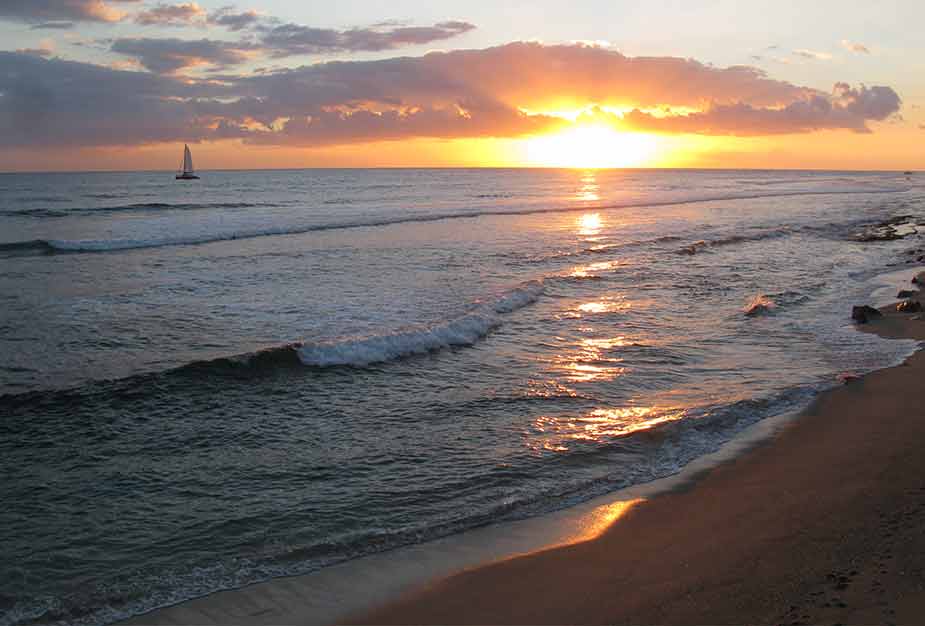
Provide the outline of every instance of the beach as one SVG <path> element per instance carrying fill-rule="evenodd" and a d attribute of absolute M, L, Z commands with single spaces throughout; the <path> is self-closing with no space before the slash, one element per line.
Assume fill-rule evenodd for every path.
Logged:
<path fill-rule="evenodd" d="M 925 607 L 925 530 L 919 521 L 925 505 L 925 459 L 922 454 L 925 426 L 916 388 L 925 374 L 925 352 L 919 351 L 901 365 L 856 378 L 847 376 L 844 384 L 819 396 L 808 409 L 776 426 L 773 434 L 744 443 L 735 454 L 654 483 L 651 490 L 628 490 L 622 498 L 593 510 L 605 511 L 606 523 L 577 538 L 546 536 L 552 547 L 509 558 L 477 557 L 477 545 L 492 544 L 499 554 L 525 549 L 517 540 L 532 535 L 544 523 L 537 519 L 468 532 L 468 540 L 456 538 L 367 558 L 312 575 L 275 580 L 212 595 L 136 617 L 125 624 L 317 623 L 385 624 L 432 623 L 467 624 L 577 624 L 914 623 Z M 925 321 L 920 313 L 897 313 L 894 305 L 881 307 L 885 317 L 857 327 L 858 331 L 925 341 Z M 440 561 L 459 563 L 469 552 L 470 566 L 450 576 L 441 575 Z M 549 515 L 544 527 L 574 525 L 573 518 Z M 350 615 L 344 612 L 350 606 L 367 607 Z"/>
<path fill-rule="evenodd" d="M 854 379 L 818 398 L 808 410 L 775 438 L 680 488 L 634 506 L 598 538 L 580 544 L 548 550 L 459 573 L 366 614 L 355 616 L 350 623 L 389 624 L 426 623 L 474 624 L 643 623 L 685 624 L 780 623 L 916 623 L 925 611 L 925 529 L 921 521 L 925 503 L 925 421 L 919 391 L 925 376 L 925 353 L 920 351 L 901 365 Z M 885 317 L 860 327 L 866 331 L 925 340 L 925 322 L 920 314 L 900 314 L 885 306 Z"/>

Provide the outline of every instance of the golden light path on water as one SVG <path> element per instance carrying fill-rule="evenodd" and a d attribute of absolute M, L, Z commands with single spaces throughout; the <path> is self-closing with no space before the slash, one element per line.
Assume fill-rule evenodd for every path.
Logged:
<path fill-rule="evenodd" d="M 626 407 L 597 408 L 578 416 L 554 416 L 546 415 L 536 418 L 531 425 L 532 440 L 528 445 L 535 452 L 545 451 L 566 452 L 570 450 L 570 445 L 579 442 L 603 442 L 653 428 L 659 425 L 683 419 L 686 414 L 685 409 L 653 406 L 630 406 Z"/>
<path fill-rule="evenodd" d="M 577 442 L 603 442 L 684 418 L 686 412 L 683 408 L 651 405 L 647 406 L 602 406 L 578 415 L 543 415 L 532 421 L 527 445 L 535 452 L 566 452 Z M 562 349 L 548 361 L 549 381 L 530 381 L 534 387 L 549 390 L 549 394 L 579 395 L 570 385 L 586 383 L 615 381 L 627 371 L 619 352 L 625 346 L 645 344 L 645 337 L 631 337 L 622 334 L 610 336 L 587 336 L 576 340 L 558 337 Z M 574 305 L 555 316 L 560 319 L 586 319 L 588 324 L 577 328 L 581 333 L 593 335 L 608 327 L 600 323 L 607 315 L 627 310 L 636 305 L 646 306 L 644 301 L 632 302 L 624 294 L 611 292 Z M 612 230 L 600 211 L 580 214 L 575 220 L 575 236 L 584 241 L 601 241 L 606 230 Z M 567 278 L 598 279 L 622 266 L 619 260 L 606 260 L 572 267 L 564 273 Z M 587 172 L 575 200 L 596 200 L 598 189 L 593 171 Z M 610 522 L 623 513 L 634 502 L 616 503 Z M 593 251 L 599 251 L 619 244 L 611 243 L 595 246 Z"/>

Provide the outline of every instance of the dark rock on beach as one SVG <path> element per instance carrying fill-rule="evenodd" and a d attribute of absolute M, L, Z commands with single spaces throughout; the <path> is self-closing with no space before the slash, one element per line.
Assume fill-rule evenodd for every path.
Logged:
<path fill-rule="evenodd" d="M 905 299 L 913 297 L 918 293 L 916 291 L 906 290 L 900 290 L 897 295 L 897 299 Z"/>
<path fill-rule="evenodd" d="M 852 310 L 852 319 L 858 323 L 862 324 L 874 319 L 882 317 L 882 314 L 875 308 L 865 305 L 860 306 L 854 306 Z"/>

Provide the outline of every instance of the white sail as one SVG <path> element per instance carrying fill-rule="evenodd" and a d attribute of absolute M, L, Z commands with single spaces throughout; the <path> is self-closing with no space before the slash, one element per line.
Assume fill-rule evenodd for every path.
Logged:
<path fill-rule="evenodd" d="M 184 148 L 183 173 L 186 174 L 192 174 L 194 170 L 193 171 L 193 166 L 191 153 L 187 144 Z"/>

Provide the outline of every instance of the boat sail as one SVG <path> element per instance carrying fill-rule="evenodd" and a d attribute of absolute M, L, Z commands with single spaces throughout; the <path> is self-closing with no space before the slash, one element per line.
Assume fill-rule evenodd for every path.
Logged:
<path fill-rule="evenodd" d="M 185 143 L 184 148 L 184 152 L 183 161 L 181 169 L 176 176 L 176 180 L 197 180 L 200 178 L 194 172 L 191 154 L 189 147 Z"/>

